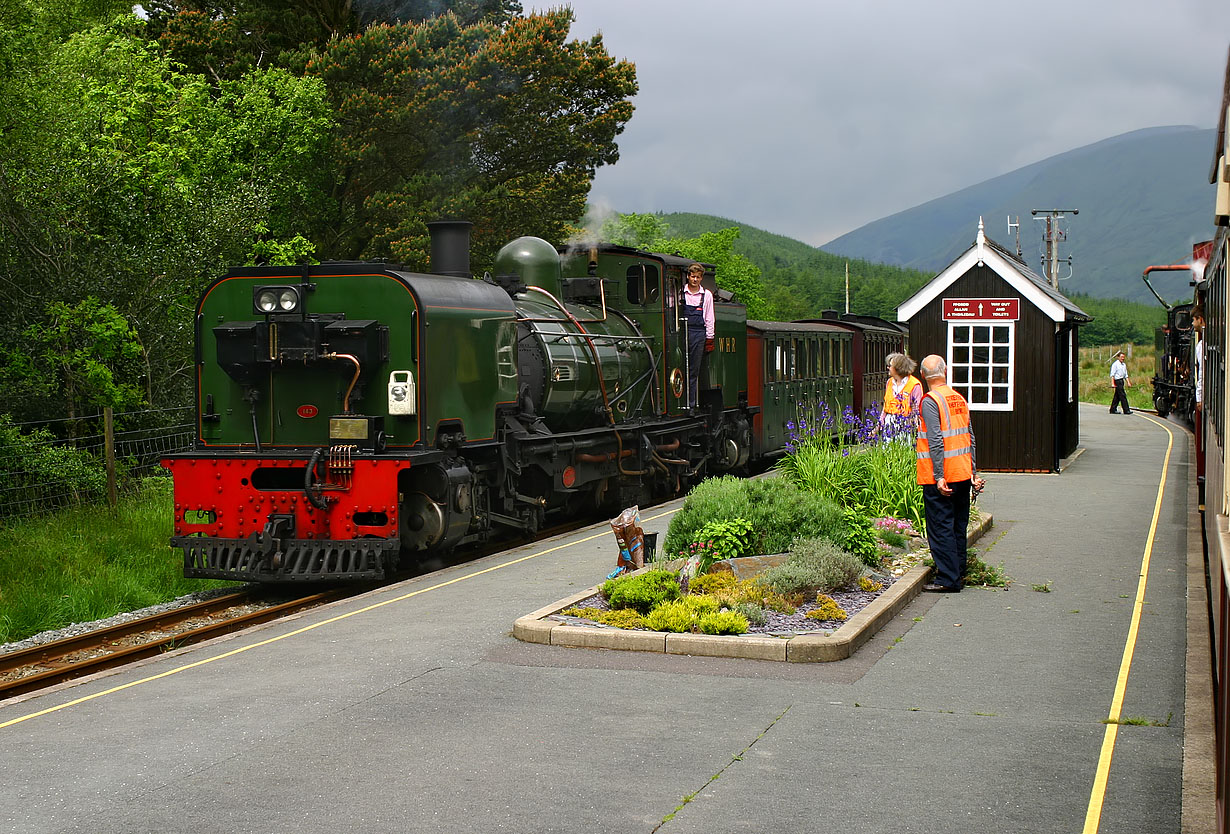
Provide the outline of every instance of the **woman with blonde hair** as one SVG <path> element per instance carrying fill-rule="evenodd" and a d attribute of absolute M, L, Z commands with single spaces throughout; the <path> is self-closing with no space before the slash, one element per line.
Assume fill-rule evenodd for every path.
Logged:
<path fill-rule="evenodd" d="M 891 353 L 885 359 L 890 376 L 886 383 L 882 414 L 880 419 L 882 427 L 903 433 L 916 431 L 920 403 L 924 393 L 922 382 L 912 375 L 917 366 L 916 362 L 904 353 Z"/>

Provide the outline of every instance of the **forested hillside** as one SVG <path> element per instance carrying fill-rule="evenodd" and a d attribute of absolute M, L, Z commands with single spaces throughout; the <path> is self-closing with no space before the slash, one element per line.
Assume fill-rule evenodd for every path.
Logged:
<path fill-rule="evenodd" d="M 665 213 L 658 216 L 681 237 L 693 237 L 727 227 L 738 227 L 740 232 L 734 244 L 734 250 L 759 267 L 765 297 L 774 319 L 787 320 L 817 317 L 825 309 L 846 310 L 846 275 L 849 268 L 849 311 L 896 321 L 896 307 L 933 277 L 931 273 L 831 255 L 799 241 L 725 219 L 707 215 L 684 213 Z"/>
<path fill-rule="evenodd" d="M 823 245 L 825 251 L 938 272 L 974 242 L 979 218 L 984 218 L 988 235 L 1008 248 L 1014 248 L 1017 232 L 1008 228 L 1008 219 L 1017 221 L 1024 260 L 1041 275 L 1043 215 L 1033 216 L 1031 210 L 1065 209 L 1060 258 L 1072 258 L 1070 277 L 1060 288 L 1065 292 L 1149 302 L 1153 298 L 1140 280 L 1142 269 L 1151 264 L 1184 262 L 1190 259 L 1193 243 L 1212 237 L 1211 215 L 1214 193 L 1207 179 L 1215 143 L 1215 130 L 1177 126 L 1139 130 L 1066 152 L 872 222 Z"/>
<path fill-rule="evenodd" d="M 692 237 L 726 228 L 736 227 L 739 231 L 732 248 L 759 268 L 764 295 L 772 310 L 772 318 L 786 320 L 815 317 L 824 309 L 845 310 L 845 275 L 849 264 L 850 312 L 896 321 L 896 307 L 934 277 L 933 273 L 844 258 L 817 250 L 802 242 L 740 224 L 733 220 L 698 214 L 668 213 L 653 215 L 680 237 Z M 1086 345 L 1116 345 L 1152 342 L 1154 330 L 1165 322 L 1165 311 L 1158 303 L 1134 302 L 1076 294 L 1069 297 L 1095 320 L 1081 329 L 1081 342 Z"/>

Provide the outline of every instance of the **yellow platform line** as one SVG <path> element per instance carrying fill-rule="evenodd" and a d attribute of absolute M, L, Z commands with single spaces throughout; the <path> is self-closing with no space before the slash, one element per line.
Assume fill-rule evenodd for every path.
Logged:
<path fill-rule="evenodd" d="M 605 531 L 569 543 L 550 548 L 423 588 L 314 623 L 286 633 L 234 649 L 228 652 L 173 668 L 163 672 L 101 691 L 52 707 L 17 717 L 0 723 L 1 729 L 114 694 L 135 687 L 175 675 L 318 629 L 325 626 L 433 591 L 562 550 L 595 540 L 610 534 Z M 653 521 L 673 514 L 677 510 L 670 510 L 643 520 Z"/>
<path fill-rule="evenodd" d="M 1097 768 L 1095 774 L 1084 827 L 1083 834 L 1096 834 L 1099 828 L 1111 763 L 1116 742 L 1124 697 L 1137 639 L 1144 601 L 1153 545 L 1162 505 L 1170 458 L 1174 443 L 1174 434 L 1166 424 L 1142 414 L 1143 418 L 1163 428 L 1167 433 L 1169 438 L 1158 487 L 1154 510 L 1144 550 L 1130 625 L 1107 721 Z"/>

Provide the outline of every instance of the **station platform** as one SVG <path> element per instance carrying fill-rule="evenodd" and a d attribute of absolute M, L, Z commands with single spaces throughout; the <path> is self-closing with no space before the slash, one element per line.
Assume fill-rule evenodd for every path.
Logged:
<path fill-rule="evenodd" d="M 1108 415 L 1105 406 L 1081 406 L 1081 449 L 1058 475 L 990 474 L 980 505 L 996 522 L 974 549 L 1012 580 L 1007 588 L 920 595 L 849 659 L 829 663 L 791 663 L 562 647 L 519 642 L 510 635 L 517 617 L 598 582 L 616 565 L 615 539 L 606 524 L 446 569 L 273 623 L 0 705 L 0 832 L 195 832 L 646 832 L 953 832 L 1172 832 L 1212 830 L 1212 772 L 1207 633 L 1191 433 L 1151 414 Z M 643 513 L 645 529 L 664 533 L 678 502 Z"/>

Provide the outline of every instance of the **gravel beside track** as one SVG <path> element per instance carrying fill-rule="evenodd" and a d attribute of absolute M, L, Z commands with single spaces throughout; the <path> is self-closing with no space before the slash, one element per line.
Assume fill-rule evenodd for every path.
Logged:
<path fill-rule="evenodd" d="M 0 644 L 0 654 L 16 651 L 68 638 L 161 613 L 243 590 L 242 585 L 232 588 L 219 588 L 197 592 L 163 603 L 134 611 L 121 613 L 108 618 L 90 622 L 75 623 L 60 629 L 49 630 L 15 642 Z"/>

